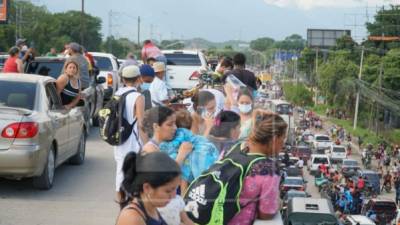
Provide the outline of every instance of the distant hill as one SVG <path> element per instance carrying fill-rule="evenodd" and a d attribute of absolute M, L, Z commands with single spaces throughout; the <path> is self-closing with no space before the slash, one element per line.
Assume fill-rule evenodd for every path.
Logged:
<path fill-rule="evenodd" d="M 185 48 L 192 49 L 200 49 L 219 48 L 223 48 L 227 46 L 231 46 L 233 49 L 237 50 L 241 49 L 248 48 L 249 44 L 249 43 L 244 41 L 232 40 L 224 42 L 212 42 L 202 38 L 192 38 L 194 39 L 184 40 L 185 46 Z"/>

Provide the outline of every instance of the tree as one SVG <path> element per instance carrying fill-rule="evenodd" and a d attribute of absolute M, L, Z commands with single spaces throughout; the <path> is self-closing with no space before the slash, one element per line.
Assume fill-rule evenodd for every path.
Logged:
<path fill-rule="evenodd" d="M 291 50 L 300 51 L 304 49 L 306 42 L 301 36 L 297 34 L 294 34 L 287 37 L 282 41 L 275 42 L 274 47 L 280 49 L 287 50 Z"/>
<path fill-rule="evenodd" d="M 275 41 L 274 40 L 274 39 L 267 37 L 262 37 L 264 38 L 259 38 L 250 42 L 250 48 L 257 51 L 264 51 L 272 47 Z"/>

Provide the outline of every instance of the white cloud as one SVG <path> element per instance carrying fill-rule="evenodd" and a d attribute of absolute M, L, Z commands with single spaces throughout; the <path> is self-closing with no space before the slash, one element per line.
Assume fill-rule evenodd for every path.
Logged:
<path fill-rule="evenodd" d="M 321 8 L 336 7 L 341 8 L 341 7 L 345 8 L 361 6 L 366 6 L 367 4 L 371 6 L 386 4 L 400 4 L 400 0 L 263 0 L 268 4 L 273 5 L 284 8 L 285 7 L 292 7 L 299 8 L 304 10 L 308 10 L 314 8 Z"/>

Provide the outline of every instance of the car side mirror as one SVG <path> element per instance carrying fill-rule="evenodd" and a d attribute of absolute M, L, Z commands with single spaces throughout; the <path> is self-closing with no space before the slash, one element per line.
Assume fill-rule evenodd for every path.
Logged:
<path fill-rule="evenodd" d="M 106 81 L 105 77 L 97 77 L 96 82 L 98 84 L 102 84 L 106 82 Z"/>

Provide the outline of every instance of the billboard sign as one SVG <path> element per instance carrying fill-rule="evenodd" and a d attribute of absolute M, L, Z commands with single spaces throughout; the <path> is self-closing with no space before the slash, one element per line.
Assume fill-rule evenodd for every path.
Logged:
<path fill-rule="evenodd" d="M 0 23 L 7 23 L 8 17 L 8 11 L 9 1 L 11 0 L 0 0 Z"/>
<path fill-rule="evenodd" d="M 336 46 L 336 40 L 344 36 L 351 36 L 351 31 L 349 30 L 344 30 L 324 29 L 307 29 L 307 45 L 310 47 L 314 47 L 327 48 Z"/>

